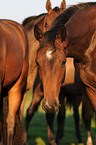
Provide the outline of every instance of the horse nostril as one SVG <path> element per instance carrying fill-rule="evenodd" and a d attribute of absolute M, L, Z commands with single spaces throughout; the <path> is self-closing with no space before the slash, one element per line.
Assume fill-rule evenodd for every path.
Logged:
<path fill-rule="evenodd" d="M 54 103 L 55 108 L 56 107 L 58 106 L 56 100 Z"/>
<path fill-rule="evenodd" d="M 42 103 L 42 108 L 47 112 L 49 110 L 51 110 L 51 108 L 46 100 L 45 99 Z"/>
<path fill-rule="evenodd" d="M 55 111 L 57 111 L 59 107 L 58 103 L 55 101 L 53 105 L 54 112 Z"/>

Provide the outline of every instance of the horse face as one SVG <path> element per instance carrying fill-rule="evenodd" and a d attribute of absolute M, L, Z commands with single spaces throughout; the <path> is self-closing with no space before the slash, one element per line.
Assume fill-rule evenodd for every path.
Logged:
<path fill-rule="evenodd" d="M 66 61 L 65 53 L 64 51 L 60 49 L 56 49 L 56 50 L 50 46 L 44 46 L 44 47 L 39 50 L 41 51 L 38 51 L 36 62 L 38 66 L 39 70 L 40 78 L 43 84 L 44 96 L 43 102 L 42 106 L 45 111 L 48 112 L 56 112 L 58 110 L 59 106 L 59 96 L 60 88 L 64 80 L 65 76 L 65 59 Z"/>

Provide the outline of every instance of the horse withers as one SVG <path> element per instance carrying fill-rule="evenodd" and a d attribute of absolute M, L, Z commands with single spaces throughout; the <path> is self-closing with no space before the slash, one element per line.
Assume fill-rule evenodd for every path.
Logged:
<path fill-rule="evenodd" d="M 19 110 L 20 104 L 23 98 L 23 96 L 26 90 L 26 82 L 28 70 L 28 42 L 26 33 L 24 29 L 21 25 L 16 22 L 9 20 L 0 20 L 0 66 L 1 64 L 0 71 L 0 122 L 2 122 L 2 111 L 3 97 L 8 95 L 8 108 L 7 125 L 7 145 L 12 145 L 13 135 L 14 135 L 15 117 L 18 110 Z M 1 138 L 1 142 L 3 142 L 2 136 Z"/>

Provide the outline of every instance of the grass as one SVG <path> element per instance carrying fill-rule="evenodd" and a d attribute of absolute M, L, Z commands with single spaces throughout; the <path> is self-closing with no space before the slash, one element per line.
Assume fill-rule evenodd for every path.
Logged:
<path fill-rule="evenodd" d="M 31 120 L 27 136 L 27 145 L 48 145 L 47 128 L 46 120 L 45 115 L 45 113 L 42 108 L 41 105 L 40 105 L 38 109 L 38 112 L 36 113 L 35 114 L 32 120 Z M 73 109 L 69 110 L 71 109 L 67 108 L 66 113 L 65 125 L 64 130 L 64 135 L 61 141 L 60 145 L 80 145 L 82 144 L 78 144 L 78 141 L 75 134 L 75 130 L 73 114 Z M 26 97 L 25 108 L 24 106 L 24 111 L 23 115 L 25 119 L 26 114 L 26 110 L 30 104 L 30 103 L 32 99 L 31 93 L 32 89 L 30 92 L 29 90 Z M 86 144 L 87 136 L 86 130 L 82 124 L 80 122 L 80 126 L 82 138 L 84 142 L 84 144 L 81 145 L 84 145 Z M 93 141 L 93 145 L 95 145 L 95 123 L 92 119 L 91 128 L 91 133 Z M 54 125 L 54 136 L 56 133 L 57 125 L 57 121 L 55 116 Z M 81 108 L 78 109 L 81 110 Z"/>

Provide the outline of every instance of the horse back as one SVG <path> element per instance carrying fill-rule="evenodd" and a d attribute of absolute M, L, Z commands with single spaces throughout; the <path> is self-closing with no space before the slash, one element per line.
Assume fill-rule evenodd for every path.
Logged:
<path fill-rule="evenodd" d="M 24 61 L 25 60 L 27 59 L 27 42 L 26 40 L 27 38 L 24 31 L 23 27 L 17 23 L 9 20 L 1 20 L 0 23 L 0 28 L 2 32 L 1 34 L 0 32 L 0 36 L 3 40 L 0 45 L 0 50 L 2 49 L 2 54 L 0 54 L 0 58 L 2 55 L 3 60 L 3 64 L 1 60 L 0 59 L 0 64 L 4 65 L 3 66 L 2 70 L 3 74 L 3 76 L 1 72 L 2 77 L 1 78 L 1 82 L 3 79 L 3 86 L 5 86 L 11 84 L 13 82 L 20 76 L 22 69 Z M 2 44 L 3 47 L 1 47 Z"/>

